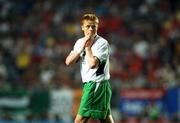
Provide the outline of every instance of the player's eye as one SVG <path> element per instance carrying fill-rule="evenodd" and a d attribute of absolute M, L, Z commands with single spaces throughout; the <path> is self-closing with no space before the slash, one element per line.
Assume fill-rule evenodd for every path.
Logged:
<path fill-rule="evenodd" d="M 87 25 L 86 28 L 90 28 L 90 25 Z"/>
<path fill-rule="evenodd" d="M 97 26 L 94 25 L 87 25 L 86 28 L 89 29 L 91 27 L 93 29 Z"/>

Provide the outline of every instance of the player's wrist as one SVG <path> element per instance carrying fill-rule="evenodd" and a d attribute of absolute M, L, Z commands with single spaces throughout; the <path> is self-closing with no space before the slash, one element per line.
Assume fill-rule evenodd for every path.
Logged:
<path fill-rule="evenodd" d="M 87 51 L 91 50 L 91 47 L 87 46 L 88 47 L 85 47 L 86 52 Z"/>

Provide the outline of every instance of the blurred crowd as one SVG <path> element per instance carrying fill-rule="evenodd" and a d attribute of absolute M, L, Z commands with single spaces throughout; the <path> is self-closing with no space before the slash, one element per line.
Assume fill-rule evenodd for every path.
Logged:
<path fill-rule="evenodd" d="M 102 36 L 108 40 L 111 46 L 110 68 L 111 76 L 111 83 L 114 93 L 118 93 L 120 89 L 143 88 L 160 88 L 167 89 L 173 87 L 178 87 L 180 84 L 180 2 L 177 0 L 77 0 L 0 0 L 0 85 L 0 89 L 5 91 L 22 89 L 29 93 L 44 89 L 50 90 L 52 93 L 58 90 L 69 89 L 68 93 L 66 93 L 70 99 L 73 94 L 71 91 L 79 89 L 81 86 L 81 80 L 79 70 L 79 66 L 69 67 L 65 66 L 64 62 L 65 58 L 72 48 L 76 40 L 82 36 L 80 25 L 80 18 L 85 13 L 95 13 L 100 19 L 98 34 Z M 116 109 L 116 96 L 114 96 L 113 103 Z"/>

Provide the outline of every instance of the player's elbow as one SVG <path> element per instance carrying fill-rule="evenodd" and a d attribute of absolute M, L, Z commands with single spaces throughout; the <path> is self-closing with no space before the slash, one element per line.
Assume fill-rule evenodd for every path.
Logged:
<path fill-rule="evenodd" d="M 97 63 L 94 61 L 90 63 L 89 66 L 90 69 L 93 69 L 97 67 Z"/>
<path fill-rule="evenodd" d="M 89 68 L 92 69 L 96 68 L 96 66 L 94 65 L 89 65 Z"/>
<path fill-rule="evenodd" d="M 68 66 L 72 65 L 71 64 L 71 62 L 68 58 L 65 60 L 65 64 Z"/>
<path fill-rule="evenodd" d="M 70 66 L 70 63 L 66 61 L 65 62 L 66 66 Z"/>
<path fill-rule="evenodd" d="M 95 57 L 92 57 L 94 58 L 90 60 L 89 63 L 89 68 L 92 69 L 97 68 L 99 64 L 99 60 Z"/>

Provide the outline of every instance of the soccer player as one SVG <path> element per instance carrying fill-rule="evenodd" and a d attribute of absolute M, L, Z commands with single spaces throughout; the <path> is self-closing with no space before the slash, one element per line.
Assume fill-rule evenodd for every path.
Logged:
<path fill-rule="evenodd" d="M 84 37 L 81 38 L 77 40 L 72 51 L 71 51 L 67 57 L 65 62 L 67 66 L 72 65 L 79 61 L 80 61 L 81 65 L 81 75 L 83 83 L 83 92 L 78 113 L 75 119 L 75 123 L 86 123 L 90 119 L 88 118 L 98 119 L 103 123 L 114 123 L 111 113 L 110 103 L 111 97 L 112 91 L 111 93 L 111 88 L 109 82 L 110 77 L 109 70 L 109 45 L 106 39 L 105 39 L 97 34 L 98 27 L 99 21 L 98 17 L 94 14 L 84 14 L 81 20 L 81 26 L 82 30 L 84 33 Z"/>

